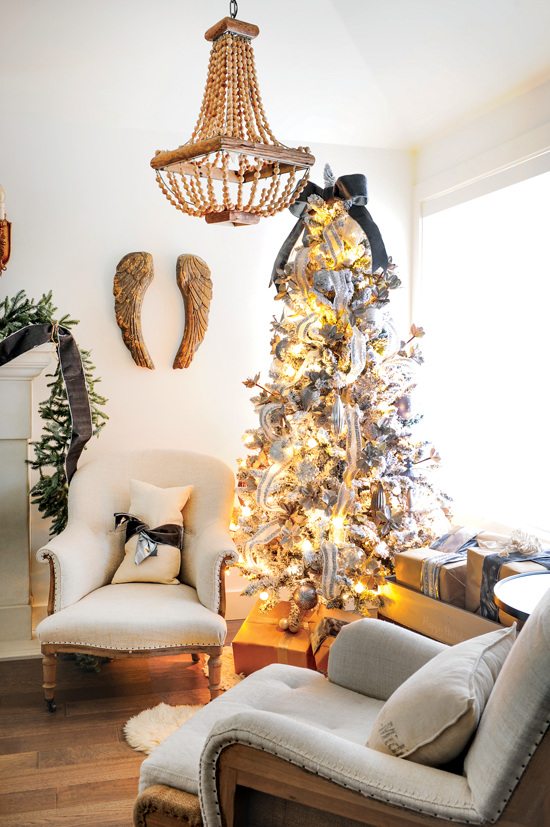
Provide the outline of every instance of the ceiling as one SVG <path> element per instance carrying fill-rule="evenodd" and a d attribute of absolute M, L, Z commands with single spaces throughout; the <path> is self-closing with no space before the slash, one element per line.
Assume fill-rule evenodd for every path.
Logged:
<path fill-rule="evenodd" d="M 258 24 L 262 33 L 254 43 L 260 85 L 267 114 L 274 131 L 281 140 L 415 149 L 550 78 L 550 2 L 546 0 L 315 0 L 240 0 L 239 18 Z M 188 139 L 200 106 L 210 46 L 203 38 L 204 31 L 229 12 L 226 0 L 108 0 L 0 0 L 1 107 L 4 117 L 23 117 L 179 133 L 182 143 Z"/>

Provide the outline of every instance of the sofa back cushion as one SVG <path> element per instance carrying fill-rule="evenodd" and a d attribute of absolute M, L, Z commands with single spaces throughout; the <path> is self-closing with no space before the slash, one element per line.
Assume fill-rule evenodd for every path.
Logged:
<path fill-rule="evenodd" d="M 477 810 L 487 820 L 495 820 L 502 811 L 550 724 L 550 590 L 538 604 L 522 630 L 500 673 L 465 761 L 465 770 Z"/>
<path fill-rule="evenodd" d="M 393 693 L 379 713 L 367 744 L 370 748 L 430 766 L 438 766 L 454 759 L 465 749 L 475 730 L 502 666 L 512 648 L 516 635 L 515 626 L 493 632 L 462 642 L 438 654 L 410 677 Z"/>

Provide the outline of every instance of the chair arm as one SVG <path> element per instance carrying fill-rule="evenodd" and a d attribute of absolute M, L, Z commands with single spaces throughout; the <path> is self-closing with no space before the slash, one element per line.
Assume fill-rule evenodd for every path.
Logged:
<path fill-rule="evenodd" d="M 225 608 L 223 604 L 225 591 L 221 580 L 224 575 L 224 563 L 236 563 L 238 559 L 238 552 L 227 527 L 223 521 L 218 521 L 206 527 L 201 534 L 194 538 L 194 541 L 185 547 L 182 570 L 183 580 L 196 588 L 199 600 L 204 606 L 214 612 L 224 614 Z"/>
<path fill-rule="evenodd" d="M 104 535 L 98 535 L 83 521 L 71 521 L 60 534 L 49 540 L 47 544 L 37 551 L 37 561 L 45 563 L 51 561 L 53 582 L 53 605 L 50 610 L 56 612 L 76 602 L 89 593 L 109 582 L 111 548 L 108 538 Z"/>
<path fill-rule="evenodd" d="M 467 778 L 375 751 L 363 745 L 350 742 L 324 729 L 320 729 L 280 714 L 251 709 L 222 720 L 213 728 L 208 737 L 200 759 L 199 794 L 204 823 L 212 827 L 221 827 L 220 806 L 217 781 L 218 759 L 225 748 L 234 744 L 242 744 L 257 750 L 257 761 L 248 762 L 239 780 L 239 770 L 233 776 L 236 784 L 246 786 L 246 776 L 262 776 L 262 756 L 268 753 L 305 770 L 336 785 L 358 792 L 364 796 L 416 811 L 478 824 L 483 820 L 475 809 Z M 277 779 L 272 778 L 269 791 L 277 796 Z M 309 781 L 304 773 L 303 784 Z M 253 785 L 257 789 L 263 789 L 261 785 Z"/>
<path fill-rule="evenodd" d="M 376 699 L 386 701 L 399 686 L 433 657 L 445 650 L 447 646 L 416 633 L 385 621 L 373 619 L 364 619 L 345 626 L 340 632 L 330 650 L 328 670 L 328 677 L 331 682 L 351 690 Z"/>

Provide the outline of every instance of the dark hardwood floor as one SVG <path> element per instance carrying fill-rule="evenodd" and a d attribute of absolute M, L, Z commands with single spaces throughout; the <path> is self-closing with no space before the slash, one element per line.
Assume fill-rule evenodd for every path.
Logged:
<path fill-rule="evenodd" d="M 0 663 L 0 827 L 131 827 L 133 802 L 137 794 L 139 767 L 146 756 L 133 750 L 124 740 L 123 726 L 130 717 L 161 702 L 172 704 L 203 704 L 209 700 L 208 683 L 203 671 L 203 659 L 194 665 L 189 654 L 181 656 L 115 660 L 102 666 L 99 674 L 83 672 L 74 662 L 58 659 L 56 697 L 57 711 L 54 715 L 47 711 L 42 692 L 42 663 L 40 659 Z M 231 641 L 243 621 L 229 621 L 227 644 Z"/>

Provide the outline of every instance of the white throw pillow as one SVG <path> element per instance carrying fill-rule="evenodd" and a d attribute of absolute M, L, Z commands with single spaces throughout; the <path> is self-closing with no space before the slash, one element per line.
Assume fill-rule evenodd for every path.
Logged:
<path fill-rule="evenodd" d="M 429 766 L 437 766 L 448 762 L 460 755 L 474 733 L 500 670 L 515 640 L 517 627 L 501 629 L 460 643 L 439 654 L 418 670 L 393 693 L 379 713 L 367 744 L 370 748 Z"/>
<path fill-rule="evenodd" d="M 193 486 L 177 487 L 164 489 L 138 480 L 130 480 L 130 502 L 129 513 L 143 521 L 151 530 L 163 525 L 172 525 L 183 526 L 182 510 L 190 496 Z M 125 557 L 112 579 L 111 583 L 142 582 L 150 582 L 175 585 L 179 582 L 177 578 L 181 564 L 181 549 L 170 545 L 158 543 L 157 555 L 148 557 L 137 566 L 134 560 L 138 537 L 137 533 L 125 543 Z"/>

